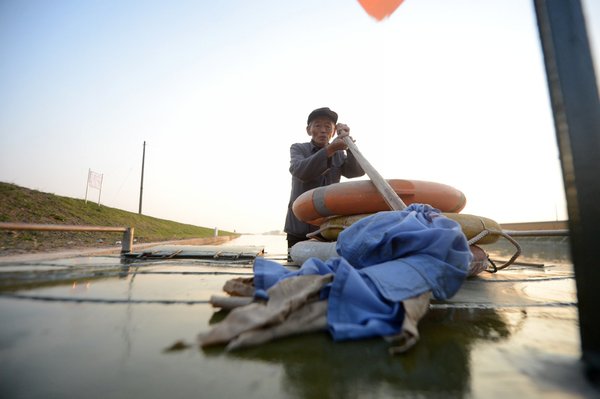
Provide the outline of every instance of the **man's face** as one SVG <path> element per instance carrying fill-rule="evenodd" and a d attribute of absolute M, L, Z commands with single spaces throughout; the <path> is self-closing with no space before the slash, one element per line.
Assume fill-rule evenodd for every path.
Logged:
<path fill-rule="evenodd" d="M 318 117 L 311 122 L 307 129 L 308 134 L 312 137 L 312 139 L 318 147 L 323 147 L 328 144 L 335 131 L 335 125 L 331 119 L 324 117 Z"/>

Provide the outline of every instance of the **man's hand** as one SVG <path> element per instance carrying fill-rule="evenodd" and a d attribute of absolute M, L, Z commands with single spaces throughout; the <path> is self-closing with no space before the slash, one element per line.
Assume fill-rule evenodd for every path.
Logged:
<path fill-rule="evenodd" d="M 352 139 L 349 135 L 350 129 L 347 125 L 339 122 L 336 126 L 337 136 L 327 147 L 328 156 L 332 156 L 335 151 L 346 150 L 348 148 L 344 141 L 344 137 L 349 137 Z"/>
<path fill-rule="evenodd" d="M 342 123 L 338 123 L 336 126 L 337 135 L 342 138 L 346 136 L 349 136 L 350 129 L 347 125 Z"/>

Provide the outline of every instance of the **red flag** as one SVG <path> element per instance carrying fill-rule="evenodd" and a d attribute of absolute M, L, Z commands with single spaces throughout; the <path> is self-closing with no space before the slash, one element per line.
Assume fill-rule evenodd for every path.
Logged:
<path fill-rule="evenodd" d="M 368 14 L 380 21 L 385 18 L 390 16 L 400 5 L 404 0 L 358 0 L 359 2 Z"/>

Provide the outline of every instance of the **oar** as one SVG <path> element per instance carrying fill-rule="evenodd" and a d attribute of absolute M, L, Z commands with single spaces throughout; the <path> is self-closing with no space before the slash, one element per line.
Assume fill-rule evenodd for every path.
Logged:
<path fill-rule="evenodd" d="M 344 142 L 357 160 L 359 164 L 366 173 L 379 192 L 383 197 L 385 201 L 390 207 L 393 210 L 403 210 L 407 206 L 389 184 L 369 162 L 362 154 L 350 137 L 347 136 L 343 138 Z"/>

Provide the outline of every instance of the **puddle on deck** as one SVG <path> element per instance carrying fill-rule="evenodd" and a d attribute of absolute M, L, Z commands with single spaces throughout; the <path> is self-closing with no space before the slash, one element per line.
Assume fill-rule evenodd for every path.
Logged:
<path fill-rule="evenodd" d="M 216 398 L 240 397 L 249 398 L 322 398 L 397 397 L 504 398 L 508 395 L 531 398 L 592 398 L 600 395 L 584 381 L 580 357 L 578 322 L 573 274 L 568 258 L 568 246 L 562 243 L 564 254 L 550 252 L 547 260 L 536 245 L 529 253 L 526 245 L 521 259 L 531 263 L 545 263 L 545 267 L 516 265 L 495 274 L 485 274 L 467 281 L 459 293 L 447 302 L 435 302 L 419 326 L 421 340 L 409 353 L 399 356 L 388 356 L 388 344 L 382 339 L 334 343 L 325 332 L 287 338 L 250 349 L 227 353 L 220 348 L 200 349 L 195 338 L 224 316 L 206 302 L 212 294 L 222 294 L 222 284 L 230 278 L 252 275 L 251 265 L 218 265 L 190 259 L 123 261 L 118 257 L 90 257 L 24 264 L 0 265 L 4 277 L 0 306 L 0 352 L 3 364 L 0 397 L 70 397 L 115 398 L 127 397 Z M 267 256 L 284 259 L 285 236 L 244 236 L 226 245 L 264 245 Z M 167 351 L 177 340 L 185 344 L 183 350 Z M 508 258 L 500 247 L 493 256 Z M 552 252 L 560 245 L 552 244 Z"/>

